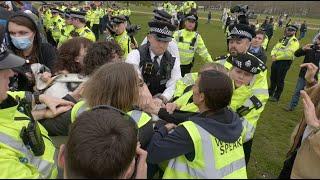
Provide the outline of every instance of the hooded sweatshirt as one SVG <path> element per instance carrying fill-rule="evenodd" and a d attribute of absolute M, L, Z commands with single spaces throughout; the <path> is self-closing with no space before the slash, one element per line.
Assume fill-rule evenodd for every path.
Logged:
<path fill-rule="evenodd" d="M 195 154 L 194 145 L 192 140 L 188 132 L 184 126 L 179 126 L 175 128 L 173 132 L 169 134 L 164 126 L 159 127 L 155 127 L 155 132 L 147 149 L 148 153 L 148 157 L 147 161 L 150 163 L 155 164 L 168 160 L 175 158 L 181 155 L 185 155 L 189 161 L 193 161 Z M 241 135 L 243 129 L 241 121 L 239 116 L 231 110 L 227 108 L 225 108 L 218 111 L 213 114 L 206 112 L 190 117 L 190 120 L 203 128 L 212 135 L 218 139 L 224 142 L 229 143 L 233 143 L 237 141 Z"/>
<path fill-rule="evenodd" d="M 57 58 L 57 52 L 55 48 L 51 45 L 47 43 L 42 43 L 40 33 L 36 23 L 34 21 L 30 16 L 24 13 L 17 13 L 12 16 L 9 19 L 16 16 L 22 16 L 27 18 L 30 19 L 36 28 L 36 34 L 34 40 L 35 41 L 37 41 L 38 47 L 37 51 L 33 57 L 27 57 L 27 59 L 32 59 L 33 63 L 38 63 L 42 64 L 46 66 L 50 69 L 53 69 L 54 64 Z M 17 90 L 29 91 L 33 91 L 33 83 L 30 83 L 27 79 L 27 78 L 24 74 L 28 72 L 31 72 L 30 64 L 25 64 L 22 66 L 16 69 L 18 73 L 16 77 L 17 81 L 17 84 L 15 88 Z M 11 38 L 9 34 L 8 28 L 9 20 L 6 27 L 7 40 L 8 38 L 9 49 L 13 51 L 13 53 L 18 55 L 19 50 L 13 45 Z M 10 87 L 11 86 L 13 86 L 14 80 L 11 79 Z"/>

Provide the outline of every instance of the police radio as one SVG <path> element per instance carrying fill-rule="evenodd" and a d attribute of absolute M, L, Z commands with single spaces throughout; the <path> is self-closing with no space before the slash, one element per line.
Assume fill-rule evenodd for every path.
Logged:
<path fill-rule="evenodd" d="M 22 108 L 23 108 L 25 114 L 30 118 L 31 122 L 29 122 L 27 127 L 24 126 L 21 130 L 20 135 L 21 139 L 22 139 L 24 144 L 30 149 L 31 149 L 35 156 L 40 156 L 44 154 L 45 146 L 43 139 L 38 123 L 34 119 L 31 112 L 32 108 L 31 107 L 31 103 L 28 102 L 24 99 L 21 100 L 21 99 L 17 97 L 19 103 L 19 107 Z"/>

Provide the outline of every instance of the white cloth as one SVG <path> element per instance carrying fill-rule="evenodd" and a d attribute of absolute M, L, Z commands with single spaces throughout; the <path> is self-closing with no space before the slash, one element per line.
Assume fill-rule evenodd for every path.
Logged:
<path fill-rule="evenodd" d="M 171 78 L 167 81 L 166 86 L 166 88 L 162 94 L 167 100 L 170 100 L 173 96 L 176 87 L 176 83 L 181 77 L 180 62 L 179 60 L 175 60 L 174 66 L 171 72 Z M 134 65 L 135 69 L 138 71 L 140 77 L 142 77 L 142 76 L 141 72 L 142 68 L 139 68 L 140 58 L 140 54 L 138 50 L 134 50 L 129 53 L 125 62 L 129 63 Z M 154 56 L 155 56 L 153 52 L 151 51 L 150 55 L 153 61 Z M 160 65 L 161 59 L 161 58 L 158 58 L 157 60 Z M 163 56 L 158 56 L 161 57 Z"/>

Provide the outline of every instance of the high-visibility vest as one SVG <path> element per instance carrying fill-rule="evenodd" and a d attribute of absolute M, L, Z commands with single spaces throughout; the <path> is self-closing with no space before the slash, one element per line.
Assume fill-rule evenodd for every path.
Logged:
<path fill-rule="evenodd" d="M 76 32 L 79 34 L 79 37 L 83 37 L 88 39 L 94 42 L 96 41 L 95 35 L 94 34 L 89 28 L 85 26 L 85 27 L 80 28 L 76 28 L 75 31 Z"/>
<path fill-rule="evenodd" d="M 137 110 L 133 110 L 126 113 L 137 123 L 138 127 L 139 128 L 140 128 L 147 124 L 151 119 L 151 118 L 149 115 L 142 111 Z M 80 101 L 76 104 L 73 107 L 71 111 L 71 122 L 74 122 L 76 119 L 82 112 L 90 110 L 90 109 L 86 104 L 84 100 Z"/>
<path fill-rule="evenodd" d="M 24 144 L 22 138 L 21 140 L 20 134 L 22 127 L 27 126 L 30 121 L 28 117 L 22 113 L 17 110 L 18 105 L 4 109 L 0 109 L 0 147 L 1 151 L 0 156 L 0 170 L 1 168 L 0 178 L 29 179 L 34 178 L 45 179 L 52 178 L 56 178 L 58 173 L 57 168 L 57 160 L 58 150 L 54 146 L 51 141 L 45 128 L 40 124 L 38 124 L 42 135 L 45 144 L 45 150 L 43 156 L 34 156 L 33 152 Z M 8 92 L 8 95 L 14 98 L 17 96 L 21 98 L 25 98 L 25 92 L 19 91 L 21 92 Z"/>
<path fill-rule="evenodd" d="M 194 85 L 196 80 L 198 77 L 198 73 L 196 72 L 194 73 L 188 73 L 183 76 L 185 77 L 183 77 L 176 82 L 176 88 L 174 94 L 174 98 L 179 97 L 183 94 L 186 88 L 191 85 Z"/>
<path fill-rule="evenodd" d="M 299 43 L 298 39 L 294 36 L 293 36 L 289 38 L 284 38 L 275 45 L 271 52 L 271 56 L 276 56 L 276 60 L 294 60 L 295 56 L 294 57 L 294 52 L 299 49 Z"/>
<path fill-rule="evenodd" d="M 178 157 L 170 160 L 167 167 L 164 172 L 163 179 L 171 178 L 169 179 L 179 178 L 192 179 L 197 178 L 208 179 L 213 178 L 217 179 L 224 178 L 230 178 L 245 179 L 247 178 L 246 167 L 243 148 L 242 143 L 242 137 L 240 136 L 238 140 L 233 143 L 227 143 L 222 141 L 215 137 L 200 126 L 195 123 L 191 121 L 187 121 L 179 125 L 184 126 L 188 132 L 194 144 L 195 156 L 193 161 L 189 161 L 184 154 Z"/>
<path fill-rule="evenodd" d="M 193 62 L 195 54 L 196 52 L 204 61 L 208 62 L 212 62 L 212 59 L 204 43 L 202 38 L 198 32 L 193 31 L 189 31 L 185 29 L 181 29 L 183 30 L 176 31 L 173 35 L 178 44 L 181 65 L 187 65 Z"/>
<path fill-rule="evenodd" d="M 131 46 L 131 39 L 127 33 L 126 29 L 121 35 L 119 35 L 113 36 L 113 39 L 119 44 L 121 48 L 124 53 L 123 57 L 126 59 L 128 54 L 132 51 Z"/>

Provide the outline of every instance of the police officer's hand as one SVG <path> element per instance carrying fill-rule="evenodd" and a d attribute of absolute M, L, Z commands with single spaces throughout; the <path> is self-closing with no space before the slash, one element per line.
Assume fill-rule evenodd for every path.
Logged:
<path fill-rule="evenodd" d="M 73 107 L 71 106 L 60 106 L 56 108 L 55 112 L 54 112 L 50 109 L 33 110 L 32 113 L 34 119 L 37 120 L 52 118 L 56 117 L 56 116 L 69 110 Z"/>
<path fill-rule="evenodd" d="M 276 61 L 276 56 L 273 56 L 271 57 L 272 61 Z"/>
<path fill-rule="evenodd" d="M 61 109 L 60 107 L 62 107 L 66 106 L 71 108 L 74 104 L 73 102 L 68 101 L 58 98 L 42 94 L 39 97 L 39 101 L 47 106 L 53 114 L 54 115 L 56 115 L 62 111 L 60 110 L 63 110 L 63 108 Z"/>
<path fill-rule="evenodd" d="M 314 44 L 307 44 L 301 49 L 304 51 L 313 49 L 310 47 Z"/>
<path fill-rule="evenodd" d="M 178 109 L 180 108 L 176 105 L 178 104 L 172 103 L 168 103 L 165 105 L 166 111 L 170 114 L 171 114 L 177 109 Z"/>
<path fill-rule="evenodd" d="M 318 67 L 312 63 L 304 63 L 299 66 L 302 68 L 304 67 L 307 68 L 306 75 L 305 73 L 305 78 L 308 83 L 311 83 L 315 81 L 315 78 L 314 78 L 316 74 L 317 72 L 318 74 Z"/>
<path fill-rule="evenodd" d="M 316 114 L 315 107 L 313 103 L 307 93 L 303 90 L 299 92 L 301 93 L 304 109 L 304 113 L 305 119 L 307 124 L 315 128 L 320 128 L 320 120 L 318 118 Z"/>

